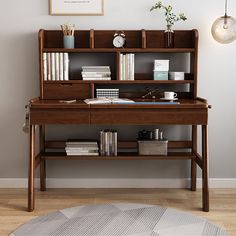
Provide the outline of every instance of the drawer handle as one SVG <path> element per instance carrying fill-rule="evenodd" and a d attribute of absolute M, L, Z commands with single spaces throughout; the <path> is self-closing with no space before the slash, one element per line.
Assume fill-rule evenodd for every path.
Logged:
<path fill-rule="evenodd" d="M 72 86 L 72 83 L 60 83 L 60 86 Z"/>

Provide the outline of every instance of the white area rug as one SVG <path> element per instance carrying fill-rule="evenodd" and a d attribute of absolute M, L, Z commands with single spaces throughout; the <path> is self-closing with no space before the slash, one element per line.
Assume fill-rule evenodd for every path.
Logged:
<path fill-rule="evenodd" d="M 119 203 L 121 204 L 93 205 L 88 205 L 66 209 L 48 214 L 48 215 L 34 219 L 20 227 L 13 233 L 9 236 L 82 236 L 136 236 L 211 236 L 229 236 L 224 230 L 202 218 L 196 217 L 190 214 L 172 209 L 153 205 L 127 204 Z"/>

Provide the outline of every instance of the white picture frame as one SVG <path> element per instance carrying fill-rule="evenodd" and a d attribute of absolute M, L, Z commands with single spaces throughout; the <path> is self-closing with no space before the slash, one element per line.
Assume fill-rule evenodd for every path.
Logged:
<path fill-rule="evenodd" d="M 93 16 L 94 15 L 104 15 L 104 0 L 49 0 L 49 11 L 50 15 L 59 15 L 61 16 L 66 15 L 64 16 L 72 15 L 76 16 L 81 15 Z"/>

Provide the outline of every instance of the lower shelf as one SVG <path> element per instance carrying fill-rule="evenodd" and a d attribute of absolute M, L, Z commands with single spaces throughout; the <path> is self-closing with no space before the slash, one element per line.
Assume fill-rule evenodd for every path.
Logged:
<path fill-rule="evenodd" d="M 139 153 L 119 153 L 118 156 L 113 156 L 109 157 L 105 156 L 68 156 L 64 153 L 46 152 L 48 153 L 43 153 L 41 154 L 41 158 L 47 160 L 185 160 L 194 159 L 195 157 L 194 153 L 188 152 L 169 152 L 167 156 L 155 156 L 149 155 L 141 156 L 137 154 Z"/>

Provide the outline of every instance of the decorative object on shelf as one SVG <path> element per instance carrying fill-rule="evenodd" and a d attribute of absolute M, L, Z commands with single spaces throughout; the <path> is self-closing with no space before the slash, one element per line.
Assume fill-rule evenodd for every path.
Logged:
<path fill-rule="evenodd" d="M 146 130 L 141 130 L 143 131 L 139 131 L 138 134 L 138 140 L 152 140 L 153 136 L 153 135 L 152 131 Z"/>
<path fill-rule="evenodd" d="M 74 1 L 56 0 L 49 0 L 50 10 L 50 15 L 104 15 L 104 0 L 96 0 L 78 1 Z"/>
<path fill-rule="evenodd" d="M 125 47 L 126 41 L 126 37 L 124 31 L 117 31 L 114 35 L 113 42 L 113 46 L 116 48 L 121 48 Z"/>
<path fill-rule="evenodd" d="M 167 28 L 164 33 L 164 46 L 167 48 L 173 48 L 174 46 L 174 32 L 172 28 L 175 22 L 183 20 L 182 21 L 188 20 L 187 19 L 187 18 L 184 14 L 184 13 L 179 14 L 179 16 L 178 16 L 174 13 L 173 12 L 173 7 L 170 5 L 167 6 L 163 5 L 161 1 L 158 1 L 156 4 L 151 7 L 150 11 L 156 10 L 159 9 L 163 9 L 165 12 L 165 21 L 166 19 Z"/>
<path fill-rule="evenodd" d="M 74 48 L 75 42 L 74 34 L 75 26 L 76 25 L 67 24 L 63 24 L 65 25 L 61 25 L 61 28 L 63 32 L 63 44 L 64 48 L 70 48 L 68 49 Z"/>
<path fill-rule="evenodd" d="M 213 38 L 218 42 L 223 44 L 227 44 L 233 42 L 236 38 L 236 19 L 232 17 L 227 15 L 227 0 L 225 0 L 225 15 L 220 17 L 215 20 L 212 26 L 211 31 Z"/>

